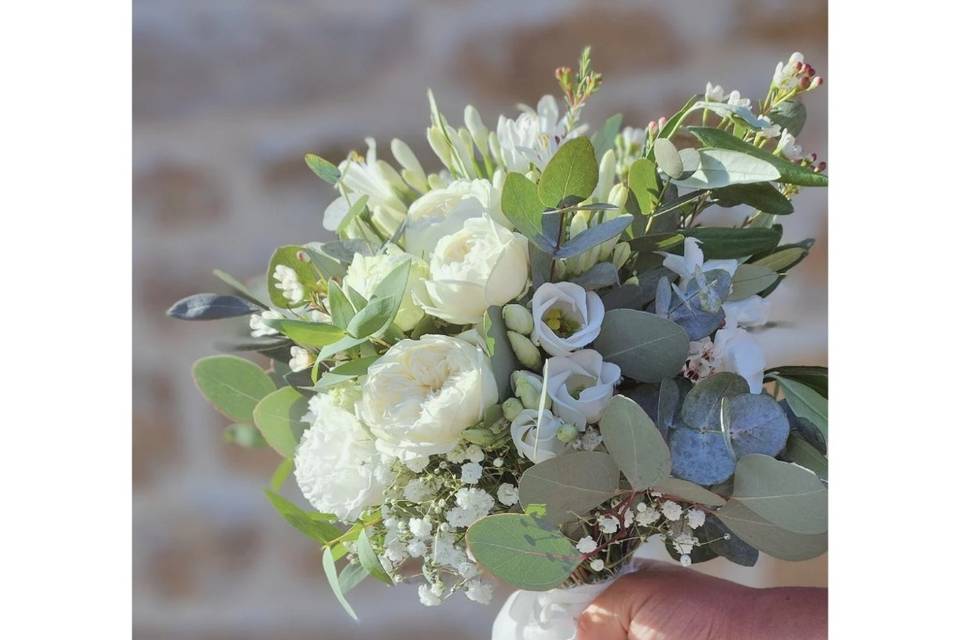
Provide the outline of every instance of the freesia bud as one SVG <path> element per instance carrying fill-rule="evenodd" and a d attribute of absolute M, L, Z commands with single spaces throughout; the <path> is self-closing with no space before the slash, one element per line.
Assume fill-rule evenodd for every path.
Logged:
<path fill-rule="evenodd" d="M 520 413 L 525 408 L 518 398 L 512 397 L 505 400 L 502 404 L 503 415 L 505 419 L 512 422 Z"/>
<path fill-rule="evenodd" d="M 508 304 L 503 307 L 502 313 L 505 325 L 510 330 L 523 335 L 530 335 L 533 329 L 533 318 L 531 313 L 524 306 L 517 304 Z"/>
<path fill-rule="evenodd" d="M 569 443 L 576 439 L 578 432 L 576 426 L 568 423 L 564 423 L 558 428 L 556 435 L 557 440 L 564 443 Z"/>
<path fill-rule="evenodd" d="M 625 206 L 628 198 L 629 193 L 627 187 L 621 183 L 617 183 L 610 190 L 608 199 L 609 203 L 616 206 L 617 208 L 622 210 Z"/>
<path fill-rule="evenodd" d="M 629 244 L 625 242 L 620 242 L 615 246 L 613 254 L 613 263 L 618 270 L 622 268 L 629 258 L 631 252 Z"/>
<path fill-rule="evenodd" d="M 815 89 L 823 84 L 824 80 L 821 76 L 815 76 L 812 80 L 810 85 L 810 89 Z"/>
<path fill-rule="evenodd" d="M 526 409 L 538 409 L 541 395 L 543 382 L 540 376 L 528 371 L 519 370 L 511 373 L 511 383 L 516 395 Z M 549 408 L 551 402 L 548 396 L 546 400 L 545 408 Z"/>
<path fill-rule="evenodd" d="M 489 131 L 485 126 L 477 109 L 471 105 L 466 105 L 464 112 L 464 119 L 466 126 L 470 133 L 474 142 L 482 155 L 486 155 L 488 151 L 488 145 Z"/>
<path fill-rule="evenodd" d="M 651 120 L 646 127 L 650 130 L 650 134 L 653 135 L 656 133 L 658 129 L 657 124 L 655 121 Z"/>
<path fill-rule="evenodd" d="M 807 76 L 805 76 L 800 79 L 799 85 L 802 90 L 807 90 L 811 84 L 811 79 Z"/>
<path fill-rule="evenodd" d="M 521 364 L 532 370 L 540 370 L 542 367 L 542 356 L 539 349 L 525 336 L 517 332 L 508 330 L 507 335 L 510 345 Z M 523 399 L 526 406 L 526 401 L 521 394 L 521 399 Z"/>
<path fill-rule="evenodd" d="M 666 116 L 662 116 L 658 119 L 658 123 L 657 123 L 659 128 L 662 129 L 665 127 L 667 120 Z"/>
<path fill-rule="evenodd" d="M 475 427 L 464 430 L 463 434 L 463 438 L 469 442 L 482 446 L 488 446 L 497 440 L 499 436 L 490 429 L 485 427 Z"/>

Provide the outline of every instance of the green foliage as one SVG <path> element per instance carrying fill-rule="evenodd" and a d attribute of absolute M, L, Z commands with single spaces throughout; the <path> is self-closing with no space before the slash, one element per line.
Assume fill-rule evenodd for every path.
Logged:
<path fill-rule="evenodd" d="M 273 276 L 278 265 L 284 265 L 294 270 L 299 280 L 304 286 L 308 293 L 317 282 L 317 274 L 310 262 L 301 259 L 301 255 L 309 260 L 308 253 L 303 247 L 296 245 L 287 245 L 279 248 L 275 251 L 270 261 L 267 274 L 267 284 L 269 297 L 273 306 L 279 308 L 289 308 L 302 305 L 302 301 L 292 301 L 285 299 L 278 282 Z"/>
<path fill-rule="evenodd" d="M 384 569 L 367 535 L 367 529 L 363 529 L 357 539 L 357 555 L 360 563 L 363 567 L 370 575 L 384 583 L 392 586 L 393 582 Z"/>
<path fill-rule="evenodd" d="M 765 381 L 773 380 L 771 376 L 776 375 L 796 381 L 812 389 L 825 398 L 828 398 L 828 371 L 827 367 L 819 366 L 780 366 L 769 369 L 765 372 Z"/>
<path fill-rule="evenodd" d="M 210 293 L 201 293 L 192 295 L 182 299 L 172 305 L 166 313 L 170 317 L 185 320 L 215 320 L 249 315 L 260 311 L 261 307 L 243 298 L 235 296 Z"/>
<path fill-rule="evenodd" d="M 335 184 L 340 178 L 340 172 L 337 166 L 317 155 L 312 153 L 307 153 L 304 158 L 307 165 L 315 174 L 329 184 Z"/>
<path fill-rule="evenodd" d="M 798 417 L 807 419 L 815 425 L 822 433 L 826 437 L 828 433 L 828 400 L 809 387 L 793 379 L 776 374 L 768 376 L 777 381 L 789 406 Z"/>
<path fill-rule="evenodd" d="M 648 215 L 653 213 L 659 201 L 660 188 L 656 170 L 656 165 L 648 159 L 642 158 L 637 160 L 631 165 L 628 175 L 628 184 L 637 201 L 641 214 Z"/>
<path fill-rule="evenodd" d="M 762 292 L 778 280 L 779 274 L 761 265 L 746 263 L 739 265 L 732 279 L 732 288 L 727 300 L 732 301 L 741 300 Z"/>
<path fill-rule="evenodd" d="M 768 115 L 772 122 L 778 124 L 795 136 L 798 136 L 806 121 L 807 114 L 805 106 L 798 100 L 787 100 L 780 103 L 772 109 Z"/>
<path fill-rule="evenodd" d="M 693 237 L 701 241 L 701 248 L 706 259 L 728 259 L 741 258 L 772 249 L 776 247 L 782 235 L 782 229 L 774 228 L 738 228 L 716 227 L 700 227 L 682 231 L 686 237 Z"/>
<path fill-rule="evenodd" d="M 285 319 L 264 319 L 265 324 L 278 331 L 303 347 L 317 348 L 332 344 L 343 337 L 344 333 L 340 328 L 332 324 Z"/>
<path fill-rule="evenodd" d="M 247 448 L 260 448 L 268 445 L 254 425 L 243 423 L 234 423 L 225 428 L 223 434 L 223 438 L 225 442 Z"/>
<path fill-rule="evenodd" d="M 720 428 L 721 422 L 721 406 L 723 398 L 749 393 L 749 385 L 741 376 L 728 372 L 719 372 L 701 380 L 695 384 L 686 397 L 681 408 L 681 416 L 685 424 L 694 429 L 705 430 L 716 430 Z"/>
<path fill-rule="evenodd" d="M 251 292 L 248 287 L 231 275 L 219 269 L 214 269 L 213 274 L 219 279 L 226 284 L 239 296 L 267 310 L 268 305 Z"/>
<path fill-rule="evenodd" d="M 590 197 L 597 184 L 599 177 L 597 159 L 592 145 L 587 137 L 576 137 L 564 143 L 557 151 L 544 169 L 538 185 L 538 192 L 541 203 L 545 206 L 551 208 L 557 207 L 560 203 L 569 199 L 574 199 L 578 202 Z"/>
<path fill-rule="evenodd" d="M 318 512 L 306 512 L 293 503 L 287 500 L 275 492 L 268 489 L 264 491 L 274 508 L 289 524 L 308 537 L 323 544 L 327 544 L 336 539 L 342 534 L 341 530 L 334 525 L 335 517 L 329 514 L 322 514 Z"/>
<path fill-rule="evenodd" d="M 532 591 L 545 591 L 561 585 L 570 575 L 580 562 L 581 555 L 567 538 L 557 529 L 545 529 L 531 515 L 507 513 L 488 516 L 474 523 L 467 531 L 466 542 L 473 556 L 490 573 L 517 588 Z"/>
<path fill-rule="evenodd" d="M 763 455 L 754 454 L 745 456 L 738 461 L 734 477 L 734 497 L 743 505 L 770 523 L 794 533 L 806 535 L 820 534 L 827 532 L 827 490 L 815 474 L 808 469 Z"/>
<path fill-rule="evenodd" d="M 748 205 L 760 211 L 773 215 L 790 215 L 794 210 L 793 204 L 773 185 L 767 182 L 758 182 L 750 184 L 736 184 L 714 190 L 713 194 L 719 206 L 724 207 L 730 207 L 743 204 Z"/>
<path fill-rule="evenodd" d="M 615 114 L 607 119 L 601 128 L 595 132 L 591 138 L 591 142 L 594 148 L 598 163 L 606 151 L 614 147 L 616 137 L 620 131 L 623 119 L 622 114 Z"/>
<path fill-rule="evenodd" d="M 686 360 L 689 347 L 689 339 L 685 331 L 677 324 L 647 312 L 630 309 L 614 309 L 606 312 L 600 333 L 593 347 L 604 356 L 604 360 L 618 364 L 624 375 L 641 382 L 658 382 L 664 378 L 672 377 L 678 373 Z"/>
<path fill-rule="evenodd" d="M 618 237 L 629 227 L 633 220 L 631 216 L 624 215 L 611 219 L 589 228 L 573 237 L 554 252 L 556 258 L 569 258 L 585 252 L 603 243 Z"/>
<path fill-rule="evenodd" d="M 751 546 L 776 558 L 793 561 L 805 560 L 817 557 L 827 550 L 827 533 L 808 535 L 787 531 L 769 522 L 752 511 L 736 498 L 730 500 L 717 513 L 720 520 L 738 537 Z"/>
<path fill-rule="evenodd" d="M 489 306 L 482 319 L 482 330 L 487 354 L 491 359 L 494 376 L 497 382 L 499 398 L 501 402 L 511 396 L 510 379 L 511 373 L 521 367 L 509 343 L 507 332 L 502 316 L 502 307 Z"/>
<path fill-rule="evenodd" d="M 537 464 L 526 470 L 520 480 L 519 487 L 520 500 L 522 504 L 546 504 L 546 520 L 552 524 L 559 525 L 586 514 L 592 509 L 612 498 L 618 492 L 620 471 L 609 454 L 593 451 L 578 451 L 558 456 Z"/>
<path fill-rule="evenodd" d="M 670 470 L 671 464 L 670 451 L 653 421 L 636 402 L 622 395 L 615 395 L 603 414 L 599 427 L 606 447 L 634 490 L 641 491 L 666 479 Z"/>
<path fill-rule="evenodd" d="M 346 331 L 348 325 L 350 321 L 355 315 L 356 311 L 339 285 L 335 282 L 331 281 L 328 286 L 328 297 L 327 301 L 330 309 L 330 313 L 333 324 L 342 331 Z"/>
<path fill-rule="evenodd" d="M 203 357 L 194 364 L 193 375 L 196 384 L 206 399 L 221 413 L 237 422 L 248 423 L 252 420 L 254 408 L 261 399 L 276 388 L 272 380 L 262 369 L 248 360 L 232 355 Z"/>
<path fill-rule="evenodd" d="M 684 172 L 684 164 L 679 152 L 673 144 L 667 139 L 658 139 L 654 141 L 653 148 L 654 156 L 657 166 L 669 177 L 673 179 L 679 179 Z"/>
<path fill-rule="evenodd" d="M 352 607 L 346 599 L 343 587 L 340 578 L 337 573 L 336 562 L 333 550 L 329 547 L 325 547 L 322 558 L 322 565 L 329 584 L 336 598 L 342 607 L 350 617 L 357 621 L 358 617 Z"/>
<path fill-rule="evenodd" d="M 254 422 L 269 445 L 284 457 L 293 457 L 305 426 L 302 420 L 307 411 L 307 399 L 295 388 L 287 386 L 270 393 L 260 400 L 253 411 Z"/>
<path fill-rule="evenodd" d="M 501 198 L 501 209 L 506 217 L 517 229 L 521 233 L 531 239 L 536 238 L 541 233 L 543 208 L 538 191 L 537 186 L 522 174 L 511 172 L 506 175 Z"/>
<path fill-rule="evenodd" d="M 753 156 L 774 166 L 780 174 L 778 182 L 803 186 L 826 187 L 828 183 L 827 177 L 810 169 L 775 156 L 752 145 L 729 133 L 710 127 L 688 127 L 689 131 L 702 143 L 707 146 L 737 151 Z"/>
<path fill-rule="evenodd" d="M 679 186 L 697 189 L 712 189 L 738 184 L 766 182 L 780 178 L 780 172 L 772 163 L 756 157 L 754 155 L 726 149 L 703 149 L 699 151 L 700 163 L 699 168 L 686 178 L 675 182 Z"/>
<path fill-rule="evenodd" d="M 724 498 L 694 483 L 674 477 L 666 477 L 656 483 L 652 488 L 668 497 L 683 502 L 702 505 L 708 507 L 721 507 L 727 502 Z"/>
<path fill-rule="evenodd" d="M 788 438 L 786 447 L 782 454 L 782 458 L 806 468 L 815 473 L 821 481 L 828 481 L 828 460 L 819 450 L 797 433 L 791 433 Z"/>

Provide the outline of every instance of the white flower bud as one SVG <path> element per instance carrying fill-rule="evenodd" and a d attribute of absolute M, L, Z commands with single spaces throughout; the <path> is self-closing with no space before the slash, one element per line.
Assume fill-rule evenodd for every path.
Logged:
<path fill-rule="evenodd" d="M 521 364 L 532 370 L 541 370 L 543 362 L 542 357 L 539 349 L 531 342 L 529 338 L 517 332 L 507 330 L 507 336 L 514 353 Z"/>
<path fill-rule="evenodd" d="M 407 144 L 398 138 L 394 138 L 391 142 L 391 150 L 395 158 L 404 170 L 400 174 L 406 182 L 419 191 L 423 192 L 428 190 L 427 180 L 426 175 L 421 165 L 413 152 Z"/>
<path fill-rule="evenodd" d="M 613 263 L 618 270 L 622 268 L 629 258 L 631 252 L 629 243 L 625 242 L 620 242 L 615 246 L 613 254 Z"/>
<path fill-rule="evenodd" d="M 518 398 L 512 397 L 504 401 L 502 405 L 503 416 L 507 420 L 512 422 L 524 408 L 524 406 Z"/>
<path fill-rule="evenodd" d="M 568 423 L 563 423 L 557 431 L 556 438 L 563 443 L 569 443 L 574 441 L 579 434 L 576 426 Z"/>
<path fill-rule="evenodd" d="M 616 206 L 621 210 L 625 207 L 628 197 L 628 190 L 626 186 L 621 183 L 619 183 L 611 187 L 608 198 L 608 202 Z"/>
<path fill-rule="evenodd" d="M 613 149 L 609 149 L 604 153 L 599 164 L 599 175 L 597 185 L 592 195 L 599 201 L 606 202 L 616 176 L 616 155 Z"/>
<path fill-rule="evenodd" d="M 452 150 L 446 138 L 440 128 L 435 125 L 427 129 L 427 138 L 431 148 L 445 166 L 449 169 L 452 164 Z"/>
<path fill-rule="evenodd" d="M 464 112 L 464 119 L 466 126 L 470 133 L 474 142 L 482 155 L 487 155 L 489 147 L 489 131 L 485 126 L 477 109 L 471 105 L 466 105 Z"/>
<path fill-rule="evenodd" d="M 511 381 L 515 394 L 521 401 L 524 407 L 528 409 L 537 409 L 539 406 L 543 382 L 541 377 L 528 371 L 515 371 L 511 376 Z M 547 398 L 545 408 L 549 408 L 551 399 Z"/>
<path fill-rule="evenodd" d="M 508 304 L 503 307 L 502 312 L 503 319 L 507 329 L 523 335 L 529 335 L 533 329 L 533 318 L 531 313 L 524 306 L 517 304 Z"/>

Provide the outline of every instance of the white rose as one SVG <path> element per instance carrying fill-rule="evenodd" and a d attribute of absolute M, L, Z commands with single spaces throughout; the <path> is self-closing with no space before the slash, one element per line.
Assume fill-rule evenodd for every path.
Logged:
<path fill-rule="evenodd" d="M 426 313 L 449 322 L 462 325 L 478 323 L 489 306 L 506 304 L 519 296 L 528 288 L 529 261 L 527 240 L 522 235 L 510 231 L 487 217 L 468 219 L 460 230 L 439 240 L 430 261 L 430 279 L 425 282 L 426 296 L 415 295 Z"/>
<path fill-rule="evenodd" d="M 422 289 L 424 280 L 428 274 L 428 267 L 424 261 L 408 254 L 393 245 L 388 245 L 385 252 L 372 256 L 355 255 L 343 279 L 343 285 L 348 286 L 369 300 L 378 284 L 398 266 L 408 259 L 412 261 L 407 285 L 395 321 L 398 327 L 403 331 L 410 331 L 422 318 L 424 313 L 414 301 L 413 292 Z"/>
<path fill-rule="evenodd" d="M 455 448 L 463 431 L 481 420 L 485 409 L 497 402 L 497 387 L 489 359 L 479 348 L 456 338 L 438 335 L 426 335 L 417 340 L 403 340 L 394 345 L 369 368 L 362 390 L 360 415 L 376 438 L 377 447 L 382 452 L 405 461 L 421 460 L 430 455 L 448 453 Z"/>
<path fill-rule="evenodd" d="M 539 428 L 537 428 L 538 418 L 538 411 L 534 409 L 525 409 L 511 422 L 511 435 L 517 451 L 523 456 L 535 463 L 539 463 L 554 457 L 564 450 L 565 445 L 555 437 L 563 422 L 548 410 L 544 410 Z"/>
<path fill-rule="evenodd" d="M 715 370 L 735 373 L 745 378 L 749 385 L 751 393 L 760 393 L 762 389 L 765 366 L 765 359 L 763 351 L 758 342 L 745 329 L 735 328 L 724 328 L 716 332 L 714 339 L 714 362 Z"/>
<path fill-rule="evenodd" d="M 302 419 L 312 425 L 304 432 L 294 458 L 294 476 L 305 498 L 320 512 L 334 514 L 340 521 L 349 522 L 356 520 L 364 509 L 382 503 L 384 489 L 395 480 L 390 464 L 377 450 L 373 440 L 352 411 L 354 393 L 320 393 L 309 400 L 310 411 Z"/>
<path fill-rule="evenodd" d="M 549 379 L 547 385 L 547 392 L 553 402 L 552 411 L 563 420 L 583 429 L 587 423 L 596 423 L 613 396 L 614 386 L 621 376 L 620 367 L 612 363 L 603 362 L 601 354 L 593 350 L 585 349 L 568 356 L 559 356 L 548 359 Z"/>
<path fill-rule="evenodd" d="M 534 322 L 533 337 L 548 353 L 555 356 L 566 355 L 591 343 L 599 334 L 604 314 L 604 308 L 599 296 L 594 291 L 587 291 L 580 286 L 571 282 L 543 283 L 532 296 L 532 307 Z"/>
<path fill-rule="evenodd" d="M 429 256 L 440 239 L 459 230 L 467 219 L 482 217 L 486 212 L 500 225 L 509 228 L 513 228 L 500 211 L 500 191 L 497 187 L 498 182 L 502 187 L 502 180 L 495 176 L 494 182 L 485 179 L 471 180 L 455 180 L 445 187 L 428 191 L 410 205 L 403 239 L 407 252 L 420 256 Z"/>

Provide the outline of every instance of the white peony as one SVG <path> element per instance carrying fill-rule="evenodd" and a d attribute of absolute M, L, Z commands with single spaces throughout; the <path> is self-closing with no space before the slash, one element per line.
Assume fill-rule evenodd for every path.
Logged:
<path fill-rule="evenodd" d="M 425 257 L 430 255 L 441 238 L 460 230 L 467 219 L 482 217 L 486 212 L 499 224 L 508 228 L 513 228 L 500 211 L 500 190 L 497 185 L 502 186 L 502 176 L 495 176 L 493 182 L 481 179 L 473 180 L 455 180 L 445 187 L 428 191 L 410 205 L 408 210 L 404 238 L 405 247 L 408 252 L 415 255 Z"/>
<path fill-rule="evenodd" d="M 552 401 L 552 411 L 563 420 L 582 429 L 589 423 L 596 423 L 613 396 L 614 388 L 621 375 L 620 367 L 612 363 L 603 362 L 601 354 L 593 350 L 585 349 L 568 356 L 559 356 L 548 359 L 549 378 L 547 384 L 547 392 Z"/>
<path fill-rule="evenodd" d="M 382 452 L 407 462 L 421 460 L 430 455 L 448 453 L 456 447 L 463 431 L 481 420 L 485 409 L 498 402 L 497 388 L 489 358 L 477 347 L 459 339 L 440 335 L 426 335 L 417 340 L 403 340 L 394 345 L 370 367 L 363 385 L 359 413 L 376 438 L 377 448 Z"/>
<path fill-rule="evenodd" d="M 538 429 L 538 411 L 534 409 L 525 409 L 511 422 L 511 435 L 517 451 L 523 456 L 535 463 L 539 463 L 554 457 L 564 450 L 566 445 L 556 438 L 557 433 L 563 422 L 548 410 L 544 409 Z"/>
<path fill-rule="evenodd" d="M 510 171 L 526 172 L 532 162 L 538 169 L 543 169 L 563 142 L 579 135 L 586 130 L 585 126 L 578 127 L 567 133 L 566 125 L 560 118 L 559 109 L 556 99 L 550 95 L 545 95 L 539 100 L 536 111 L 525 105 L 520 105 L 522 112 L 515 120 L 501 115 L 498 121 L 496 137 L 500 147 L 503 165 Z"/>
<path fill-rule="evenodd" d="M 349 386 L 334 393 L 320 393 L 309 399 L 309 411 L 302 419 L 312 425 L 304 432 L 294 458 L 294 476 L 305 498 L 320 512 L 333 514 L 344 523 L 356 520 L 364 509 L 382 503 L 384 489 L 394 481 L 394 475 L 390 463 L 377 450 L 373 440 L 352 412 L 358 390 Z"/>
<path fill-rule="evenodd" d="M 501 226 L 488 217 L 468 219 L 460 230 L 439 240 L 430 262 L 430 279 L 425 282 L 426 295 L 415 297 L 426 313 L 449 322 L 462 325 L 478 323 L 489 306 L 505 304 L 520 296 L 528 287 L 529 258 L 526 238 Z"/>
<path fill-rule="evenodd" d="M 411 259 L 410 275 L 395 321 L 400 330 L 411 331 L 422 318 L 424 313 L 414 301 L 413 292 L 421 289 L 429 271 L 425 262 L 404 252 L 394 245 L 387 245 L 385 252 L 370 256 L 356 254 L 343 279 L 343 285 L 348 286 L 365 298 L 370 299 L 379 283 L 406 260 Z"/>
<path fill-rule="evenodd" d="M 543 283 L 533 295 L 532 306 L 534 321 L 533 337 L 535 343 L 539 343 L 548 353 L 555 356 L 566 355 L 591 343 L 599 334 L 604 314 L 604 308 L 599 296 L 594 291 L 587 291 L 580 286 L 571 282 Z"/>

